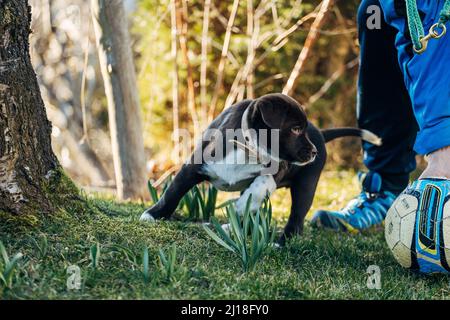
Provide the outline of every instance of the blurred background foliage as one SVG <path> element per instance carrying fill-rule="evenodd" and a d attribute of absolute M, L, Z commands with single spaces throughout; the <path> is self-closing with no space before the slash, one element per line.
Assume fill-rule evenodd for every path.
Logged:
<path fill-rule="evenodd" d="M 54 125 L 54 148 L 67 172 L 82 185 L 101 186 L 114 185 L 114 175 L 109 138 L 107 106 L 100 74 L 88 0 L 32 0 L 33 16 L 32 55 L 51 121 Z M 173 97 L 172 86 L 174 63 L 171 51 L 171 0 L 137 0 L 125 2 L 130 18 L 130 31 L 132 36 L 141 105 L 149 178 L 155 178 L 172 166 Z M 338 1 L 332 4 L 294 88 L 293 97 L 304 105 L 311 121 L 322 128 L 356 125 L 355 113 L 358 54 L 356 19 L 358 0 Z M 257 39 L 253 86 L 255 96 L 282 91 L 302 49 L 314 18 L 301 20 L 319 8 L 321 0 L 253 0 L 254 8 L 262 8 L 259 20 L 260 28 Z M 223 109 L 237 75 L 246 63 L 249 43 L 247 1 L 240 0 L 231 34 L 230 44 L 218 97 L 216 114 Z M 209 21 L 206 84 L 206 102 L 211 102 L 217 80 L 222 48 L 233 1 L 212 1 Z M 200 82 L 202 29 L 205 0 L 190 0 L 185 2 L 187 14 L 185 20 L 187 52 L 195 94 L 195 104 L 199 108 L 202 103 Z M 328 145 L 330 157 L 328 166 L 334 169 L 360 168 L 361 164 L 360 142 L 356 139 L 342 139 Z M 178 69 L 179 127 L 193 131 L 194 127 L 188 107 L 188 84 L 189 72 L 183 52 L 178 48 L 177 65 Z M 277 38 L 296 24 L 300 25 L 278 46 L 273 47 Z M 247 97 L 249 93 L 242 89 L 233 101 Z M 183 34 L 179 25 L 177 35 Z"/>

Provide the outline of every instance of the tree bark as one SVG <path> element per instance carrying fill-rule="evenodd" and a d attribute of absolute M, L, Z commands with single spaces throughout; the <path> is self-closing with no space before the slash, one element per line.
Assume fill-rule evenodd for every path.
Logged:
<path fill-rule="evenodd" d="M 91 0 L 91 6 L 100 62 L 108 104 L 109 120 L 118 197 L 122 199 L 137 198 L 143 198 L 147 197 L 146 184 L 145 156 L 142 133 L 142 129 L 139 100 L 136 84 L 136 79 L 126 14 L 122 0 Z"/>
<path fill-rule="evenodd" d="M 51 124 L 48 120 L 36 77 L 30 60 L 29 49 L 29 38 L 31 18 L 31 10 L 26 0 L 0 0 L 0 165 L 0 211 L 12 213 L 26 213 L 28 209 L 39 206 L 39 210 L 44 212 L 51 208 L 50 200 L 44 191 L 44 185 L 52 175 L 53 171 L 60 167 L 51 147 Z"/>

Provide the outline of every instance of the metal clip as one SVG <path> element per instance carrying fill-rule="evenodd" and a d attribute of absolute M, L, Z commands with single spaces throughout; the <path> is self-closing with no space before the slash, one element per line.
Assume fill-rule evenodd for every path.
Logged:
<path fill-rule="evenodd" d="M 414 51 L 418 54 L 421 54 L 426 51 L 426 50 L 428 46 L 428 42 L 432 39 L 439 39 L 443 37 L 446 34 L 447 30 L 445 24 L 439 23 L 435 23 L 430 29 L 428 35 L 425 36 L 420 38 L 420 40 L 422 47 L 418 49 L 414 47 Z M 438 29 L 440 29 L 440 33 Z"/>

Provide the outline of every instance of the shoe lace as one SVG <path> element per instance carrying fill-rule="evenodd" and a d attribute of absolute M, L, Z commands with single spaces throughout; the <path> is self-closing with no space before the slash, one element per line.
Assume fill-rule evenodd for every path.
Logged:
<path fill-rule="evenodd" d="M 368 206 L 373 204 L 376 200 L 380 199 L 384 199 L 388 197 L 388 195 L 382 191 L 378 192 L 370 192 L 367 190 L 365 190 L 363 183 L 362 185 L 362 192 L 356 198 L 351 201 L 347 207 L 348 212 L 352 214 L 356 213 L 356 210 L 359 209 L 361 210 Z"/>
<path fill-rule="evenodd" d="M 361 171 L 358 175 L 360 182 L 362 190 L 360 194 L 351 201 L 348 204 L 343 210 L 349 214 L 356 214 L 358 211 L 371 206 L 377 201 L 383 200 L 393 196 L 389 191 L 383 191 L 381 187 L 382 184 L 381 177 L 378 173 L 374 172 L 365 173 Z"/>

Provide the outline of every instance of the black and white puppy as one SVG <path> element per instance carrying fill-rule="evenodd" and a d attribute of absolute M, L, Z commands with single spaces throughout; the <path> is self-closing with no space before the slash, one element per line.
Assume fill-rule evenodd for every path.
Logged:
<path fill-rule="evenodd" d="M 251 195 L 250 209 L 254 211 L 258 210 L 265 197 L 279 188 L 290 188 L 292 204 L 289 219 L 280 242 L 284 243 L 285 239 L 302 232 L 305 217 L 311 207 L 318 182 L 327 157 L 325 144 L 334 139 L 346 136 L 356 136 L 376 145 L 381 145 L 381 140 L 371 132 L 355 128 L 343 128 L 320 130 L 307 120 L 305 112 L 299 103 L 286 95 L 278 94 L 270 94 L 254 100 L 245 100 L 223 111 L 209 126 L 189 161 L 184 164 L 158 203 L 144 212 L 141 217 L 141 221 L 152 221 L 159 219 L 169 219 L 177 207 L 181 199 L 192 187 L 204 181 L 209 181 L 218 189 L 224 191 L 240 191 L 241 195 L 236 204 L 236 208 L 239 213 L 244 212 L 249 196 Z"/>

